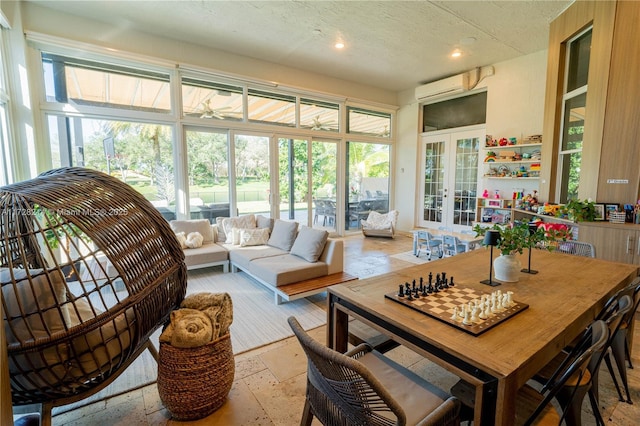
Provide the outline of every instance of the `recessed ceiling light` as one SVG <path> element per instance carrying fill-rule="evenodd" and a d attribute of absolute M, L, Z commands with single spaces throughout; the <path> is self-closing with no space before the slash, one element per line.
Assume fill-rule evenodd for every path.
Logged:
<path fill-rule="evenodd" d="M 451 57 L 453 58 L 457 58 L 462 56 L 462 52 L 460 50 L 456 49 L 451 53 Z"/>
<path fill-rule="evenodd" d="M 343 42 L 336 42 L 334 46 L 335 46 L 335 48 L 339 49 L 343 49 L 345 46 Z"/>

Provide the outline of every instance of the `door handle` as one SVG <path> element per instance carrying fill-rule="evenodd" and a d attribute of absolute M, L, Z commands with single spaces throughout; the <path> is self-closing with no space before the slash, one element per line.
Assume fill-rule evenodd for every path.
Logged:
<path fill-rule="evenodd" d="M 639 255 L 640 255 L 640 237 L 638 237 L 638 240 L 636 248 L 636 254 Z"/>
<path fill-rule="evenodd" d="M 628 234 L 627 238 L 627 242 L 626 253 L 629 254 L 631 253 L 631 249 L 630 246 L 631 242 L 631 238 Z"/>

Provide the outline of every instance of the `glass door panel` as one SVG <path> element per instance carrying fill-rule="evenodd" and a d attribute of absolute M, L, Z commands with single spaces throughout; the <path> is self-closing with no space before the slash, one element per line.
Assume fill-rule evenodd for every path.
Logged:
<path fill-rule="evenodd" d="M 279 179 L 278 183 L 279 191 L 279 218 L 285 220 L 294 220 L 303 225 L 308 225 L 309 219 L 309 183 L 308 164 L 309 162 L 308 141 L 290 138 L 278 138 L 278 149 Z"/>
<path fill-rule="evenodd" d="M 271 199 L 270 172 L 270 151 L 269 146 L 270 138 L 266 136 L 244 135 L 235 135 L 234 142 L 235 170 L 235 194 L 237 211 L 238 215 L 251 214 L 260 214 L 266 217 L 271 217 L 270 203 Z"/>
<path fill-rule="evenodd" d="M 346 196 L 346 202 L 345 229 L 359 229 L 361 219 L 366 219 L 371 211 L 375 211 L 386 214 L 389 210 L 389 169 L 390 165 L 389 158 L 390 149 L 388 145 L 380 144 L 353 142 L 347 142 L 347 154 L 348 178 Z"/>
<path fill-rule="evenodd" d="M 311 224 L 314 228 L 325 229 L 329 231 L 336 231 L 336 221 L 338 208 L 336 196 L 337 174 L 337 142 L 318 141 L 314 140 L 312 143 L 311 165 L 312 205 L 313 212 Z"/>
<path fill-rule="evenodd" d="M 445 142 L 442 137 L 427 137 L 423 139 L 422 154 L 423 159 L 422 164 L 422 175 L 424 178 L 422 182 L 423 206 L 423 211 L 421 217 L 420 225 L 427 227 L 437 227 L 443 222 L 443 197 L 446 191 L 445 184 Z"/>
<path fill-rule="evenodd" d="M 422 157 L 422 171 L 421 192 L 423 196 L 423 206 L 419 222 L 419 226 L 435 228 L 443 227 L 456 231 L 469 229 L 475 220 L 478 177 L 478 153 L 481 141 L 485 136 L 485 130 L 459 131 L 434 135 L 423 136 L 421 153 Z"/>
<path fill-rule="evenodd" d="M 478 154 L 480 143 L 478 137 L 465 137 L 461 135 L 456 137 L 455 144 L 456 153 L 455 158 L 455 189 L 453 211 L 453 226 L 456 227 L 460 226 L 467 227 L 473 226 L 475 220 L 476 204 L 476 195 L 478 179 Z"/>
<path fill-rule="evenodd" d="M 215 224 L 215 217 L 230 217 L 228 150 L 228 132 L 186 130 L 185 134 L 187 146 L 189 198 L 189 210 L 191 219 L 206 219 Z"/>

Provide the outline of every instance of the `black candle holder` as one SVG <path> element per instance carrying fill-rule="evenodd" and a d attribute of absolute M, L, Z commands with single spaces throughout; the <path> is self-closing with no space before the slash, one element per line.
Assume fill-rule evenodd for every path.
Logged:
<path fill-rule="evenodd" d="M 493 247 L 497 245 L 500 238 L 499 232 L 495 230 L 487 230 L 484 237 L 483 245 L 490 246 L 491 253 L 490 256 L 490 262 L 489 279 L 480 281 L 480 283 L 485 284 L 491 286 L 496 286 L 501 285 L 501 283 L 492 279 L 493 253 Z"/>

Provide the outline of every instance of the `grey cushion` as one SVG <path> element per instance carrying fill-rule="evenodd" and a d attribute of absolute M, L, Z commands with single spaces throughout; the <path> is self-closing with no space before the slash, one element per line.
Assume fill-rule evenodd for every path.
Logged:
<path fill-rule="evenodd" d="M 325 230 L 318 230 L 303 226 L 297 236 L 291 249 L 291 254 L 300 257 L 309 262 L 316 262 L 324 249 L 328 236 L 328 232 Z"/>
<path fill-rule="evenodd" d="M 262 215 L 256 215 L 256 224 L 257 228 L 268 228 L 271 232 L 273 229 L 274 223 L 274 219 L 266 217 Z"/>
<path fill-rule="evenodd" d="M 328 271 L 328 265 L 323 262 L 310 263 L 299 257 L 289 254 L 256 259 L 250 262 L 248 271 L 274 287 L 315 278 L 327 275 Z"/>
<path fill-rule="evenodd" d="M 229 260 L 243 270 L 249 270 L 249 266 L 252 260 L 287 254 L 287 252 L 277 248 L 265 245 L 263 246 L 247 246 L 243 247 L 233 246 L 225 244 L 224 247 L 229 248 Z"/>
<path fill-rule="evenodd" d="M 195 219 L 193 220 L 173 220 L 169 222 L 172 230 L 176 233 L 184 232 L 186 236 L 193 232 L 199 232 L 203 237 L 203 244 L 213 242 L 213 234 L 210 222 L 206 219 Z"/>
<path fill-rule="evenodd" d="M 223 247 L 214 243 L 207 243 L 198 248 L 190 249 L 184 251 L 185 257 L 185 263 L 187 267 L 215 262 L 226 261 L 228 258 L 228 251 Z"/>
<path fill-rule="evenodd" d="M 217 237 L 216 242 L 218 242 L 225 243 L 226 239 L 226 235 L 222 224 L 224 219 L 226 219 L 229 217 L 216 217 L 217 233 Z"/>
<path fill-rule="evenodd" d="M 286 221 L 275 219 L 274 226 L 267 244 L 270 246 L 278 248 L 289 252 L 294 242 L 297 234 L 298 223 L 294 221 Z"/>

